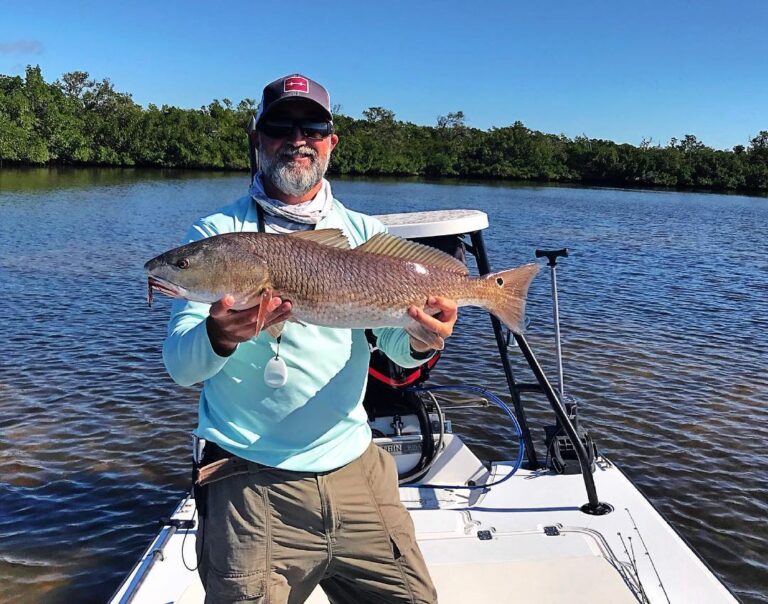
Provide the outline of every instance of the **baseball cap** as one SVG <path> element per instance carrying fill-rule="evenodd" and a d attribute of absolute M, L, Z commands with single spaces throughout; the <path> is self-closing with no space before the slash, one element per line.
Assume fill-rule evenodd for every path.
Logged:
<path fill-rule="evenodd" d="M 276 79 L 265 87 L 256 113 L 254 126 L 258 125 L 263 116 L 285 102 L 295 99 L 305 99 L 314 103 L 320 107 L 328 119 L 332 119 L 329 94 L 323 86 L 301 74 L 293 74 Z"/>

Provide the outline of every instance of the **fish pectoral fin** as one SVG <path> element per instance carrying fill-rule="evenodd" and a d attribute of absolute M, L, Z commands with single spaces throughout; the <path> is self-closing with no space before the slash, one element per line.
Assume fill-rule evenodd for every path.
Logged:
<path fill-rule="evenodd" d="M 323 245 L 330 247 L 349 250 L 351 247 L 348 239 L 341 229 L 334 228 L 330 229 L 320 229 L 305 231 L 297 231 L 289 234 L 288 236 L 298 239 L 305 239 Z"/>
<path fill-rule="evenodd" d="M 415 321 L 405 327 L 405 331 L 412 337 L 426 344 L 435 350 L 444 350 L 444 339 L 436 333 L 431 331 L 421 324 Z"/>
<path fill-rule="evenodd" d="M 280 337 L 282 333 L 285 326 L 286 321 L 282 321 L 269 326 L 265 330 L 272 338 L 276 339 Z"/>
<path fill-rule="evenodd" d="M 256 324 L 256 331 L 253 337 L 257 337 L 264 328 L 266 321 L 268 303 L 269 303 L 273 296 L 272 289 L 267 288 L 262 292 L 259 307 Z"/>

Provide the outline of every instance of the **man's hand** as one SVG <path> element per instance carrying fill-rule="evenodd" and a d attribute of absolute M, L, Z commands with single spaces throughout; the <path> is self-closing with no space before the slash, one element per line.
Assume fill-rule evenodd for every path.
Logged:
<path fill-rule="evenodd" d="M 220 356 L 229 356 L 236 348 L 239 343 L 247 341 L 256 335 L 258 318 L 260 310 L 259 305 L 243 310 L 231 310 L 235 302 L 232 296 L 228 295 L 210 306 L 209 316 L 206 321 L 207 332 L 214 351 Z M 290 301 L 284 301 L 278 297 L 272 297 L 267 303 L 264 328 L 288 319 L 292 308 Z"/>
<path fill-rule="evenodd" d="M 458 307 L 456 301 L 448 298 L 437 296 L 430 296 L 427 302 L 427 307 L 440 310 L 436 315 L 430 315 L 420 308 L 416 306 L 409 307 L 408 314 L 415 320 L 420 323 L 430 331 L 445 339 L 451 335 L 458 315 Z M 427 352 L 432 348 L 425 343 L 411 336 L 410 340 L 412 349 L 418 352 Z"/>

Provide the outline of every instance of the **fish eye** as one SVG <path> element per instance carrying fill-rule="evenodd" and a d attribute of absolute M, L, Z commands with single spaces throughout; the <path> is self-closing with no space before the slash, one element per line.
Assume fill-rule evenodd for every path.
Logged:
<path fill-rule="evenodd" d="M 182 258 L 176 262 L 176 266 L 180 269 L 185 269 L 189 267 L 190 263 L 188 259 L 186 258 Z"/>
<path fill-rule="evenodd" d="M 496 280 L 496 282 L 498 286 L 502 286 L 504 285 L 504 281 L 503 278 L 499 277 Z"/>

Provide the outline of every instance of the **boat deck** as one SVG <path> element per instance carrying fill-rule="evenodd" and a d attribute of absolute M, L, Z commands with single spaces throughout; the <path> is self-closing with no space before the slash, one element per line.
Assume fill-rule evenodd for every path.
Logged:
<path fill-rule="evenodd" d="M 401 498 L 413 517 L 417 538 L 437 588 L 441 604 L 520 601 L 621 604 L 625 602 L 690 602 L 718 604 L 737 601 L 625 476 L 607 458 L 598 459 L 595 480 L 600 499 L 614 506 L 613 513 L 594 517 L 579 510 L 587 499 L 581 476 L 519 470 L 513 477 L 485 492 L 408 486 L 400 488 Z M 113 602 L 127 602 L 126 594 L 134 591 L 133 603 L 175 602 L 200 603 L 205 597 L 196 572 L 186 569 L 195 567 L 195 530 L 180 529 L 168 538 L 169 527 L 165 527 L 129 578 L 114 597 Z M 456 435 L 447 435 L 445 450 L 422 484 L 460 484 L 473 477 L 481 482 L 501 480 L 512 468 L 512 463 L 495 463 L 490 474 Z M 191 498 L 178 507 L 174 519 L 194 519 L 195 511 Z M 154 556 L 158 559 L 136 590 L 137 570 Z M 328 602 L 320 587 L 307 600 L 312 604 Z M 153 553 L 167 536 L 162 553 Z"/>

